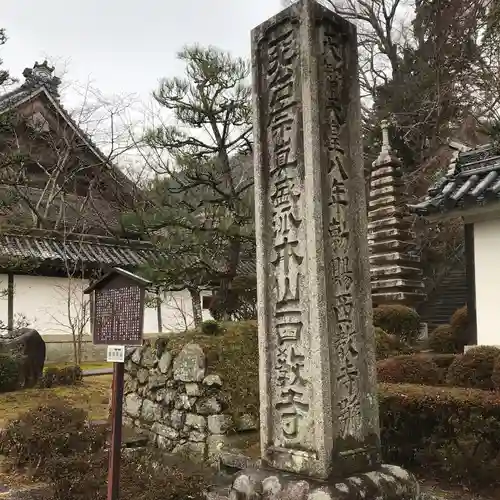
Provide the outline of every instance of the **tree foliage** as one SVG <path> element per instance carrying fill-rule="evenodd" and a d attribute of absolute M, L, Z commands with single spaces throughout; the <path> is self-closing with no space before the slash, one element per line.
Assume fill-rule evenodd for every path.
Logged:
<path fill-rule="evenodd" d="M 227 295 L 242 258 L 254 245 L 253 224 L 253 173 L 249 153 L 251 149 L 251 110 L 248 62 L 213 47 L 187 46 L 179 52 L 178 57 L 185 65 L 184 77 L 164 78 L 153 95 L 158 104 L 168 113 L 174 124 L 165 124 L 148 130 L 144 138 L 148 150 L 147 161 L 156 176 L 148 185 L 149 203 L 132 214 L 129 220 L 132 225 L 137 225 L 156 242 L 165 258 L 150 270 L 151 275 L 166 286 L 176 285 L 196 290 L 209 281 L 219 282 L 222 297 Z"/>
<path fill-rule="evenodd" d="M 3 62 L 2 58 L 1 60 L 0 58 L 0 86 L 2 86 L 6 84 L 13 82 L 12 81 L 10 77 L 9 71 L 4 68 L 2 68 Z M 4 28 L 0 28 L 0 48 L 6 43 L 7 39 L 7 37 L 6 32 Z"/>

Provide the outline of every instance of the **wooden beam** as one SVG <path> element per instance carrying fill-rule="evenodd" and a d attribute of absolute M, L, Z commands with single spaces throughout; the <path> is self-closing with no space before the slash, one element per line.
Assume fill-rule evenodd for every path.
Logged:
<path fill-rule="evenodd" d="M 475 271 L 474 233 L 474 225 L 470 223 L 464 225 L 465 247 L 466 271 L 467 303 L 467 308 L 469 323 L 469 328 L 468 337 L 470 345 L 477 345 L 477 328 L 476 305 Z"/>

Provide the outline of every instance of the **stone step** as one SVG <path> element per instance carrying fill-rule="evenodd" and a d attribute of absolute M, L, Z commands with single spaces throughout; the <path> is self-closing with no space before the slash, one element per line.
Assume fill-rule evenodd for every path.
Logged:
<path fill-rule="evenodd" d="M 219 463 L 219 470 L 228 473 L 233 473 L 243 469 L 250 468 L 260 468 L 260 459 L 256 459 L 249 457 L 238 450 L 233 449 L 225 451 L 220 454 Z"/>

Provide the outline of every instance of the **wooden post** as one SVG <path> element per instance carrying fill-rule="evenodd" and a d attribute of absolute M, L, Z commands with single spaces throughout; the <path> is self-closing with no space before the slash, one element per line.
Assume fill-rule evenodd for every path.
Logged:
<path fill-rule="evenodd" d="M 478 340 L 477 335 L 476 301 L 475 278 L 475 262 L 474 239 L 474 226 L 472 223 L 464 224 L 465 248 L 466 270 L 467 302 L 467 311 L 469 323 L 469 330 L 467 333 L 469 345 L 477 345 Z"/>
<path fill-rule="evenodd" d="M 112 391 L 112 423 L 111 446 L 109 456 L 108 485 L 107 500 L 119 500 L 119 481 L 121 453 L 122 431 L 122 417 L 123 403 L 124 381 L 124 363 L 114 363 Z"/>
<path fill-rule="evenodd" d="M 8 330 L 10 334 L 13 331 L 14 327 L 14 275 L 11 271 L 8 274 L 8 286 L 7 290 L 8 306 Z"/>
<path fill-rule="evenodd" d="M 142 346 L 143 334 L 143 323 L 145 288 L 151 285 L 150 281 L 120 268 L 114 268 L 85 290 L 84 294 L 92 294 L 92 327 L 94 345 L 108 345 L 107 361 L 114 362 L 111 411 L 112 417 L 112 430 L 109 462 L 107 500 L 119 500 L 119 474 L 121 454 L 122 420 L 124 384 L 124 376 L 125 346 Z"/>

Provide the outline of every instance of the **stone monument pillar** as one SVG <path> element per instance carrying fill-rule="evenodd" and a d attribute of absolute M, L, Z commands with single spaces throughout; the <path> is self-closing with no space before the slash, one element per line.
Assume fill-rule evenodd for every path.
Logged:
<path fill-rule="evenodd" d="M 233 500 L 255 499 L 414 499 L 418 488 L 413 477 L 398 467 L 381 465 L 379 428 L 367 237 L 366 205 L 362 162 L 356 33 L 354 26 L 312 0 L 301 0 L 252 31 L 256 223 L 259 341 L 261 451 L 261 468 L 241 471 L 234 479 L 230 495 Z"/>
<path fill-rule="evenodd" d="M 370 194 L 368 218 L 368 240 L 370 252 L 370 261 L 372 300 L 374 306 L 385 304 L 400 304 L 414 307 L 425 299 L 420 260 L 416 247 L 415 235 L 411 229 L 411 222 L 408 218 L 407 209 L 404 198 L 404 187 L 401 169 L 401 161 L 392 151 L 389 140 L 388 121 L 382 121 L 381 126 L 383 139 L 381 152 L 373 163 L 370 181 Z"/>

